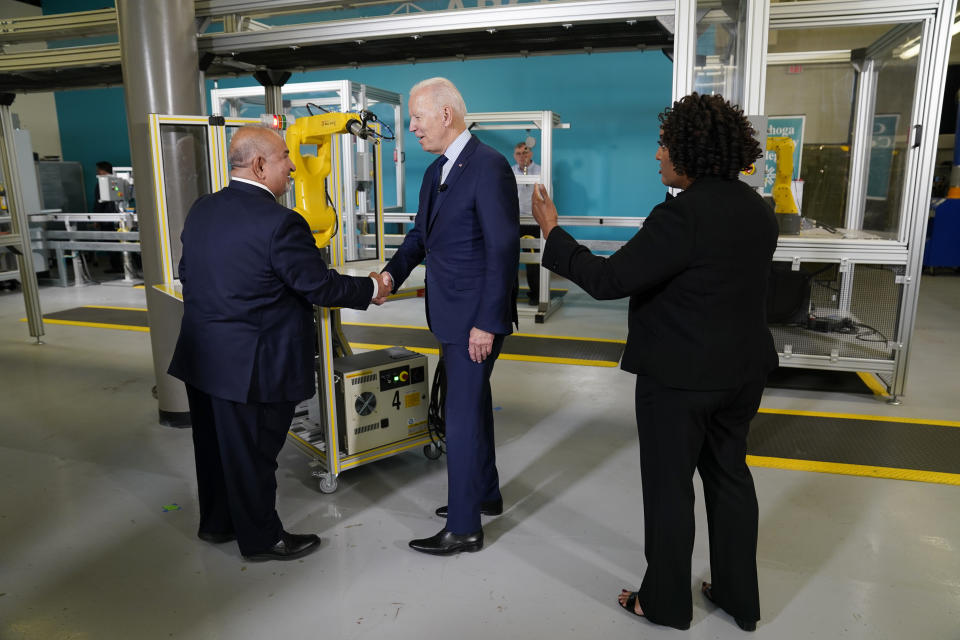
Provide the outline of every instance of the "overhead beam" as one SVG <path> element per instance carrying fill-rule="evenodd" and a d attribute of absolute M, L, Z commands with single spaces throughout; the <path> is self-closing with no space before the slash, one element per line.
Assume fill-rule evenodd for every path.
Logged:
<path fill-rule="evenodd" d="M 486 29 L 501 29 L 545 25 L 558 25 L 649 18 L 674 12 L 674 0 L 580 0 L 554 4 L 525 4 L 452 11 L 438 11 L 276 27 L 268 31 L 206 34 L 198 36 L 198 50 L 221 56 L 228 56 L 247 51 L 271 49 L 294 49 L 312 45 L 375 39 L 408 35 L 412 37 L 428 34 L 453 33 Z"/>
<path fill-rule="evenodd" d="M 25 71 L 50 70 L 69 68 L 116 65 L 120 65 L 120 46 L 117 42 L 109 44 L 68 47 L 12 53 L 0 55 L 0 73 L 13 73 Z"/>
<path fill-rule="evenodd" d="M 115 8 L 27 17 L 5 18 L 0 19 L 0 43 L 34 42 L 88 37 L 112 34 L 117 33 L 117 18 Z"/>

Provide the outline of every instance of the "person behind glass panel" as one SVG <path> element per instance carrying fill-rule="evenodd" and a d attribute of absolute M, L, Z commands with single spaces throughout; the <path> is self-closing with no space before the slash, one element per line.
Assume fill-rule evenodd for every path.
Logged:
<path fill-rule="evenodd" d="M 515 144 L 513 155 L 515 162 L 512 166 L 515 176 L 540 175 L 542 167 L 533 161 L 533 153 L 525 140 Z M 539 300 L 539 264 L 527 263 L 525 267 L 528 288 L 527 299 L 529 306 L 537 305 Z M 517 189 L 521 216 L 532 216 L 532 197 L 534 190 L 534 184 L 522 184 L 518 182 Z M 521 224 L 520 229 L 521 237 L 540 238 L 540 230 L 537 224 Z"/>

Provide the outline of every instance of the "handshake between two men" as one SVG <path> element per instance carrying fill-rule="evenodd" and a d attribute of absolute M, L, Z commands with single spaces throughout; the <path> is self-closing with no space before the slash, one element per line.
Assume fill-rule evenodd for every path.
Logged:
<path fill-rule="evenodd" d="M 493 350 L 495 335 L 473 326 L 469 331 L 467 350 L 471 361 L 475 363 L 482 363 L 492 354 Z M 381 305 L 386 301 L 393 289 L 394 283 L 392 276 L 388 271 L 378 273 L 370 271 L 369 276 L 377 282 L 377 288 L 372 303 L 376 305 Z"/>
<path fill-rule="evenodd" d="M 393 282 L 392 278 L 388 272 L 384 272 L 378 273 L 374 272 L 370 272 L 369 277 L 373 278 L 376 282 L 376 291 L 372 303 L 376 305 L 381 305 L 386 301 L 393 289 Z"/>

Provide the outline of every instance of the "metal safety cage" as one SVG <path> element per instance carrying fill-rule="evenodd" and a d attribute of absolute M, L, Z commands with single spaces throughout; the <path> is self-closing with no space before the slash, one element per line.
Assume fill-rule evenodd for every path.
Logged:
<path fill-rule="evenodd" d="M 825 368 L 893 375 L 900 347 L 896 339 L 900 322 L 899 309 L 904 292 L 906 264 L 857 262 L 845 259 L 838 262 L 796 262 L 776 261 L 768 289 L 768 321 L 783 367 Z"/>
<path fill-rule="evenodd" d="M 179 234 L 189 206 L 196 197 L 220 190 L 229 183 L 228 146 L 234 130 L 245 125 L 261 123 L 260 118 L 190 116 L 150 114 L 149 119 L 157 211 L 157 229 L 164 280 L 155 289 L 182 303 L 183 297 L 176 270 L 181 250 Z M 321 491 L 327 492 L 335 490 L 337 476 L 344 470 L 409 449 L 429 445 L 431 441 L 425 429 L 401 441 L 352 455 L 344 455 L 338 449 L 339 430 L 335 392 L 334 353 L 339 321 L 338 310 L 318 307 L 316 311 L 319 354 L 317 365 L 317 394 L 299 407 L 290 439 L 312 457 L 313 463 L 322 466 L 327 473 L 318 473 Z M 184 177 L 184 165 L 189 165 L 191 201 L 172 203 L 169 194 L 178 190 L 167 188 L 167 181 Z M 342 158 L 340 136 L 336 136 L 333 148 L 334 158 Z M 344 172 L 333 170 L 329 179 L 335 182 Z M 338 212 L 344 209 L 342 199 L 335 201 Z M 342 249 L 331 253 L 331 257 L 342 256 Z M 176 165 L 178 172 L 167 171 L 171 165 Z M 381 221 L 378 236 L 383 237 Z M 335 190 L 340 193 L 339 183 L 335 183 Z M 317 434 L 321 436 L 319 442 L 312 437 Z M 342 260 L 331 266 L 343 266 Z"/>
<path fill-rule="evenodd" d="M 915 322 L 923 240 L 926 228 L 951 25 L 956 7 L 956 0 L 920 0 L 911 4 L 889 0 L 845 0 L 774 4 L 769 6 L 769 51 L 766 69 L 765 114 L 804 111 L 797 100 L 778 100 L 784 80 L 771 85 L 771 74 L 793 70 L 821 76 L 817 86 L 832 86 L 840 81 L 835 70 L 845 74 L 852 98 L 846 106 L 839 101 L 821 120 L 832 124 L 850 122 L 849 131 L 820 136 L 809 144 L 799 178 L 810 177 L 804 187 L 803 217 L 833 223 L 803 230 L 798 236 L 781 236 L 775 259 L 805 271 L 810 264 L 834 265 L 828 288 L 812 283 L 809 298 L 813 305 L 825 290 L 834 291 L 836 307 L 818 300 L 827 317 L 811 319 L 806 329 L 773 327 L 783 365 L 874 372 L 882 377 L 891 395 L 890 402 L 897 402 L 905 387 L 909 347 Z M 864 340 L 861 324 L 876 329 L 877 335 Z M 878 128 L 886 132 L 886 145 L 878 145 Z M 844 38 L 855 42 L 850 46 L 830 46 Z M 831 106 L 817 105 L 814 118 Z M 878 155 L 877 148 L 888 149 L 885 156 Z M 840 167 L 832 174 L 823 167 Z M 754 39 L 768 35 L 753 32 Z"/>

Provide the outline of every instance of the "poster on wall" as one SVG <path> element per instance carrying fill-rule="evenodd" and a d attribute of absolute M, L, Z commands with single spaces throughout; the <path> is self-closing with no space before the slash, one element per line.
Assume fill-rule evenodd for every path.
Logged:
<path fill-rule="evenodd" d="M 800 174 L 803 134 L 806 116 L 801 114 L 791 116 L 769 116 L 767 123 L 767 137 L 787 137 L 793 140 L 795 146 L 793 156 L 793 168 L 792 181 L 798 180 Z M 767 150 L 765 158 L 765 174 L 763 195 L 771 195 L 776 172 L 777 157 L 775 151 Z"/>
<path fill-rule="evenodd" d="M 866 198 L 870 199 L 882 200 L 888 197 L 895 144 L 895 138 L 899 122 L 899 114 L 874 115 Z"/>

